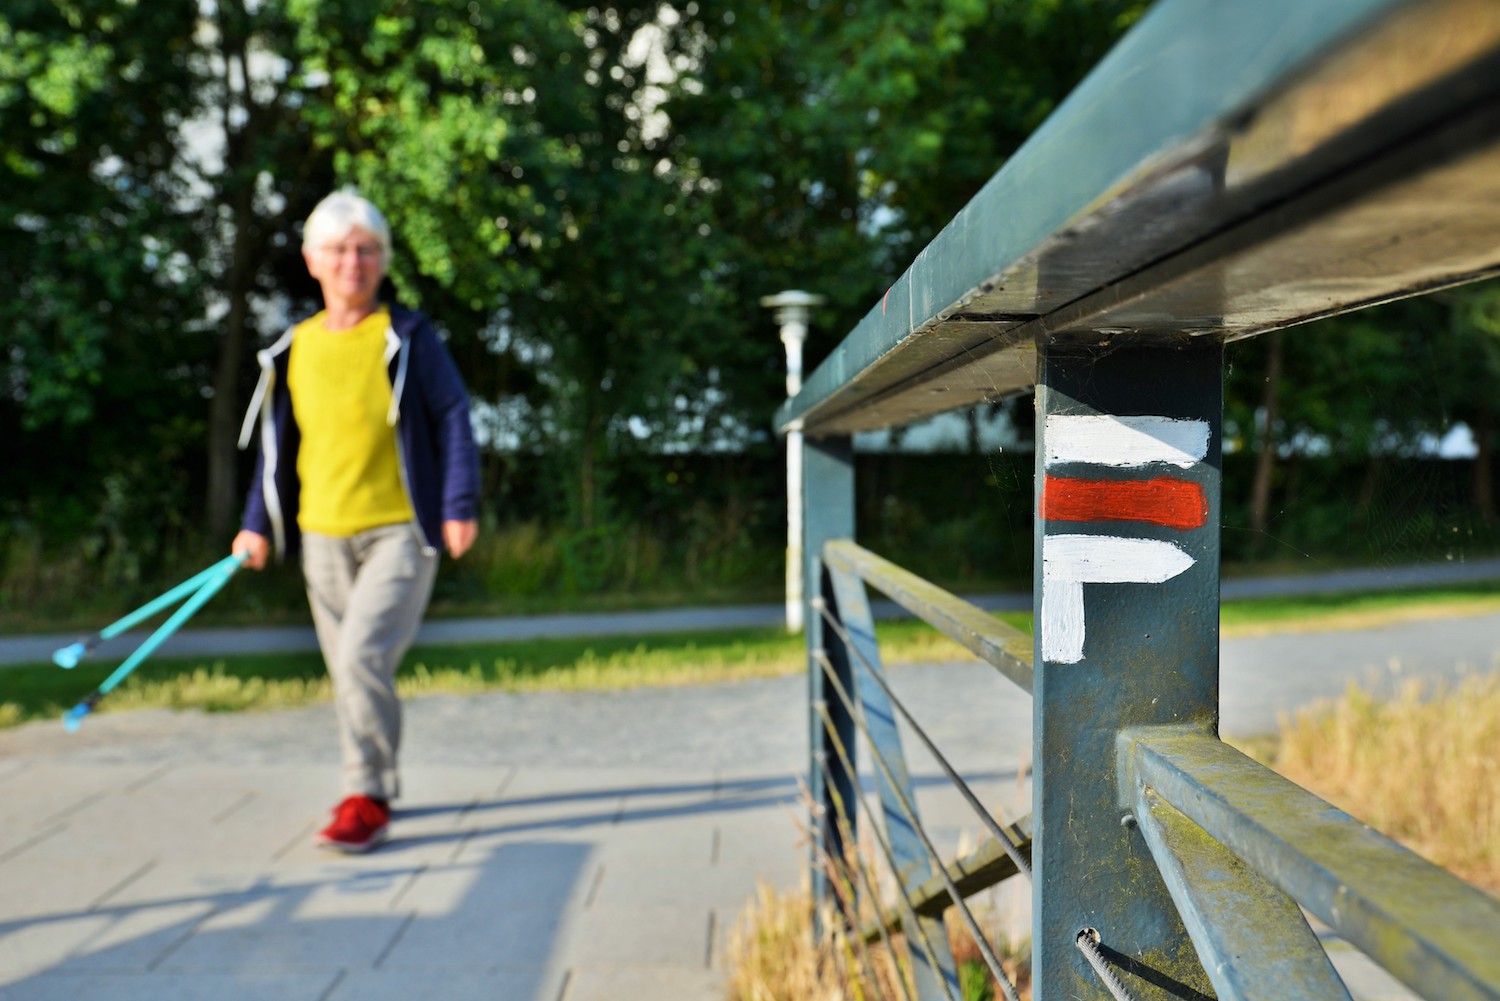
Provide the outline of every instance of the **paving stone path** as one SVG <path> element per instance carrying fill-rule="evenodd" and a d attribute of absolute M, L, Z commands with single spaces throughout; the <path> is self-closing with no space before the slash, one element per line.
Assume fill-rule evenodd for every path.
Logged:
<path fill-rule="evenodd" d="M 760 881 L 784 890 L 799 885 L 805 864 L 797 776 L 806 767 L 805 680 L 788 678 L 712 686 L 617 692 L 431 696 L 408 702 L 404 782 L 390 844 L 365 857 L 330 856 L 309 840 L 336 796 L 336 745 L 330 707 L 234 716 L 150 711 L 92 716 L 75 735 L 45 721 L 0 732 L 0 999 L 360 1001 L 434 999 L 706 1001 L 723 998 L 727 948 L 737 919 Z M 1500 615 L 1370 631 L 1228 641 L 1224 650 L 1225 730 L 1244 733 L 1274 725 L 1277 712 L 1339 693 L 1348 680 L 1493 669 Z M 898 666 L 893 683 L 984 799 L 1012 818 L 1026 810 L 1030 702 L 982 664 Z M 908 748 L 925 818 L 946 852 L 975 841 L 979 829 L 928 757 Z M 1345 949 L 1334 954 L 1361 1001 L 1406 997 L 1382 974 Z"/>

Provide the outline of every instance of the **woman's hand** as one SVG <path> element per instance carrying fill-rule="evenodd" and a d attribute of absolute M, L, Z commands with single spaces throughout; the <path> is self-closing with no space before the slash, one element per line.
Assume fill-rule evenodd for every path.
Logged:
<path fill-rule="evenodd" d="M 471 548 L 478 534 L 477 520 L 449 520 L 443 522 L 442 531 L 444 543 L 451 556 L 456 559 L 461 557 Z"/>
<path fill-rule="evenodd" d="M 231 544 L 231 552 L 235 554 L 243 552 L 247 554 L 244 566 L 254 570 L 261 570 L 267 565 L 270 548 L 269 540 L 264 536 L 248 530 L 241 530 Z"/>

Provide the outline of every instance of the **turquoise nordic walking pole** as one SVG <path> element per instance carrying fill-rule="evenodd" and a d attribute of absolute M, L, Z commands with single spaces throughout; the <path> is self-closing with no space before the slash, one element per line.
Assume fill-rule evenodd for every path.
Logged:
<path fill-rule="evenodd" d="M 188 591 L 190 585 L 199 585 L 174 613 L 92 693 L 64 715 L 64 725 L 70 731 L 76 731 L 82 720 L 104 696 L 121 682 L 216 593 L 221 589 L 242 565 L 248 554 L 241 552 L 228 557 L 134 613 L 107 628 L 113 629 L 128 621 L 133 624 L 152 612 L 159 610 Z M 54 660 L 62 664 L 58 657 L 71 647 L 54 654 Z M 109 638 L 101 630 L 100 639 Z"/>
<path fill-rule="evenodd" d="M 55 664 L 66 669 L 72 669 L 99 644 L 120 634 L 195 591 L 225 567 L 241 558 L 236 554 L 225 558 L 104 628 L 91 637 L 73 643 L 55 651 L 52 657 Z"/>

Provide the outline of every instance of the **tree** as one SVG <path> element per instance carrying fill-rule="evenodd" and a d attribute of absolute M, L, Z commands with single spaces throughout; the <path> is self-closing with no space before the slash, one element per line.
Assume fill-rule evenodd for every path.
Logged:
<path fill-rule="evenodd" d="M 798 286 L 826 294 L 830 305 L 819 313 L 807 346 L 813 365 L 857 322 L 915 256 L 1002 165 L 1147 5 L 1137 0 L 1014 0 L 998 4 L 966 0 L 912 0 L 874 5 L 808 0 L 766 3 L 735 1 L 684 7 L 692 22 L 672 36 L 682 67 L 665 108 L 678 134 L 672 160 L 710 212 L 718 279 L 736 310 L 730 321 L 746 333 L 745 375 L 734 387 L 742 413 L 768 415 L 779 397 L 779 348 L 769 336 L 754 303 L 765 293 Z"/>
<path fill-rule="evenodd" d="M 179 5 L 140 5 L 96 0 L 56 3 L 22 1 L 0 13 L 0 274 L 8 293 L 0 303 L 4 350 L 0 357 L 0 433 L 25 476 L 5 476 L 0 501 L 11 517 L 41 523 L 71 522 L 73 533 L 94 536 L 93 555 L 106 562 L 119 555 L 127 575 L 138 571 L 138 556 L 162 544 L 163 531 L 122 544 L 154 507 L 192 483 L 183 470 L 202 425 L 195 417 L 202 375 L 204 283 L 194 266 L 196 253 L 186 180 L 176 168 L 176 129 L 195 107 L 194 78 L 186 63 L 196 17 Z"/>
<path fill-rule="evenodd" d="M 222 146 L 217 151 L 181 150 L 182 166 L 193 174 L 196 187 L 209 195 L 197 217 L 204 254 L 201 263 L 223 305 L 210 399 L 207 451 L 207 530 L 212 537 L 228 535 L 241 505 L 236 444 L 250 370 L 246 363 L 255 339 L 277 316 L 276 300 L 285 296 L 284 274 L 299 264 L 290 228 L 310 210 L 310 196 L 327 188 L 329 157 L 317 154 L 302 116 L 308 107 L 302 56 L 293 44 L 298 28 L 283 0 L 216 0 L 198 5 L 203 17 L 195 37 L 200 45 L 190 62 L 196 68 L 195 94 L 201 103 L 199 124 Z"/>
<path fill-rule="evenodd" d="M 162 502 L 221 536 L 241 501 L 233 440 L 254 373 L 250 347 L 317 300 L 299 262 L 297 224 L 331 187 L 354 183 L 386 211 L 394 227 L 393 292 L 435 318 L 493 426 L 554 463 L 546 476 L 573 524 L 588 529 L 612 523 L 614 481 L 632 462 L 678 448 L 771 448 L 768 419 L 781 394 L 781 352 L 758 298 L 786 287 L 814 287 L 831 298 L 813 330 L 812 361 L 847 331 L 916 252 L 989 177 L 1143 6 L 1126 0 L 1050 0 L 1044 3 L 911 0 L 866 7 L 845 3 L 582 3 L 518 0 L 499 9 L 457 0 L 216 0 L 185 7 L 110 0 L 19 0 L 0 16 L 0 151 L 3 272 L 12 282 L 1 422 L 74 434 L 88 463 L 139 488 L 159 464 L 174 485 Z M 62 489 L 67 465 L 34 436 L 25 440 L 39 477 Z M 107 409 L 116 450 L 82 444 Z"/>
<path fill-rule="evenodd" d="M 1483 524 L 1491 528 L 1498 522 L 1494 489 L 1497 420 L 1496 387 L 1500 385 L 1500 283 L 1489 281 L 1442 293 L 1435 301 L 1445 308 L 1447 321 L 1437 358 L 1445 417 L 1468 424 L 1476 449 L 1471 490 L 1472 503 Z"/>

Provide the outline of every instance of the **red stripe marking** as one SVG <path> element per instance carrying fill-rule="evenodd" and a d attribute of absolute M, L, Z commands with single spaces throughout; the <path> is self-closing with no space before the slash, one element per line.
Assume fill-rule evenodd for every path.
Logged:
<path fill-rule="evenodd" d="M 1146 480 L 1092 480 L 1046 476 L 1041 505 L 1041 515 L 1048 520 L 1067 521 L 1129 521 L 1150 523 L 1182 530 L 1198 528 L 1205 524 L 1208 512 L 1206 497 L 1202 485 L 1182 479 L 1163 477 Z"/>

